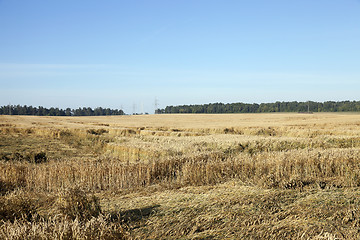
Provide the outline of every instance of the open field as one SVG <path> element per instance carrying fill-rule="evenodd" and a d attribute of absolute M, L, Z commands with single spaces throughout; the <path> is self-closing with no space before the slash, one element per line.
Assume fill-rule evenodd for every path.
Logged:
<path fill-rule="evenodd" d="M 315 114 L 277 113 L 273 114 L 172 115 L 113 116 L 105 117 L 64 117 L 0 116 L 0 239 L 126 239 L 360 239 L 360 114 L 350 113 L 327 113 Z"/>

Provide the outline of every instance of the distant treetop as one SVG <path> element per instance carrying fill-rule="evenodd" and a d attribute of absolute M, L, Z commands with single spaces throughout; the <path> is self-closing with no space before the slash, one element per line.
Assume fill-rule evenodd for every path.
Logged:
<path fill-rule="evenodd" d="M 342 101 L 334 102 L 336 101 L 317 102 L 311 101 L 305 102 L 301 102 L 293 101 L 291 102 L 286 102 L 264 103 L 259 104 L 255 103 L 251 104 L 247 103 L 213 103 L 198 105 L 188 105 L 172 106 L 168 106 L 164 109 L 157 109 L 156 112 L 157 114 L 165 113 L 169 114 L 174 113 L 260 113 L 283 112 L 360 112 L 360 101 Z"/>
<path fill-rule="evenodd" d="M 283 112 L 360 112 L 360 101 L 339 101 L 313 102 L 315 101 L 301 102 L 294 101 L 290 102 L 278 102 L 272 103 L 263 103 L 259 104 L 255 103 L 250 104 L 248 103 L 213 103 L 198 105 L 190 105 L 168 106 L 163 109 L 157 109 L 154 114 L 199 113 L 260 113 Z M 49 116 L 94 116 L 117 115 L 126 115 L 122 110 L 98 107 L 94 109 L 87 107 L 72 109 L 71 108 L 61 109 L 52 107 L 50 108 L 28 106 L 14 105 L 0 106 L 0 115 L 26 115 Z"/>
<path fill-rule="evenodd" d="M 80 108 L 76 109 L 69 109 L 71 108 L 61 109 L 52 107 L 48 109 L 40 106 L 39 107 L 35 107 L 24 105 L 25 106 L 17 105 L 8 105 L 0 107 L 0 115 L 26 115 L 49 116 L 93 116 L 116 115 L 122 115 L 126 114 L 122 110 L 106 108 L 98 107 L 94 109 L 87 107 Z"/>

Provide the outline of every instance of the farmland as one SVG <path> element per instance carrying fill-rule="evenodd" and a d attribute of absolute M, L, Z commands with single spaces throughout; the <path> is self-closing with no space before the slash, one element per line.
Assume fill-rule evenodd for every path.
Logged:
<path fill-rule="evenodd" d="M 352 113 L 324 113 L 308 114 L 288 113 L 264 114 L 229 114 L 110 116 L 76 117 L 0 116 L 0 239 L 205 239 L 360 239 L 360 115 Z"/>

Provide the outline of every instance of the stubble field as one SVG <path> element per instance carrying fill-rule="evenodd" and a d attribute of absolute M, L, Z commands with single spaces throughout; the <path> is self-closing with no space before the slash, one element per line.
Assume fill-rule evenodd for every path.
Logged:
<path fill-rule="evenodd" d="M 64 117 L 0 116 L 0 239 L 360 239 L 360 114 L 325 113 L 317 114 L 278 113 L 274 114 L 171 115 L 114 116 L 104 117 Z"/>

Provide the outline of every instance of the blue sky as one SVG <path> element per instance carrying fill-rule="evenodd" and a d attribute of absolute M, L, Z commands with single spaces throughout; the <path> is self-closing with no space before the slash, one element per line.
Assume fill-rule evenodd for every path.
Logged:
<path fill-rule="evenodd" d="M 162 108 L 168 105 L 197 104 L 213 102 L 256 102 L 293 101 L 360 100 L 360 0 L 233 0 L 214 1 L 210 0 L 163 0 L 123 1 L 117 0 L 95 1 L 0 0 L 0 105 L 15 104 L 51 107 L 98 107 L 122 108 L 128 113 L 145 111 L 153 113 L 155 97 Z"/>

